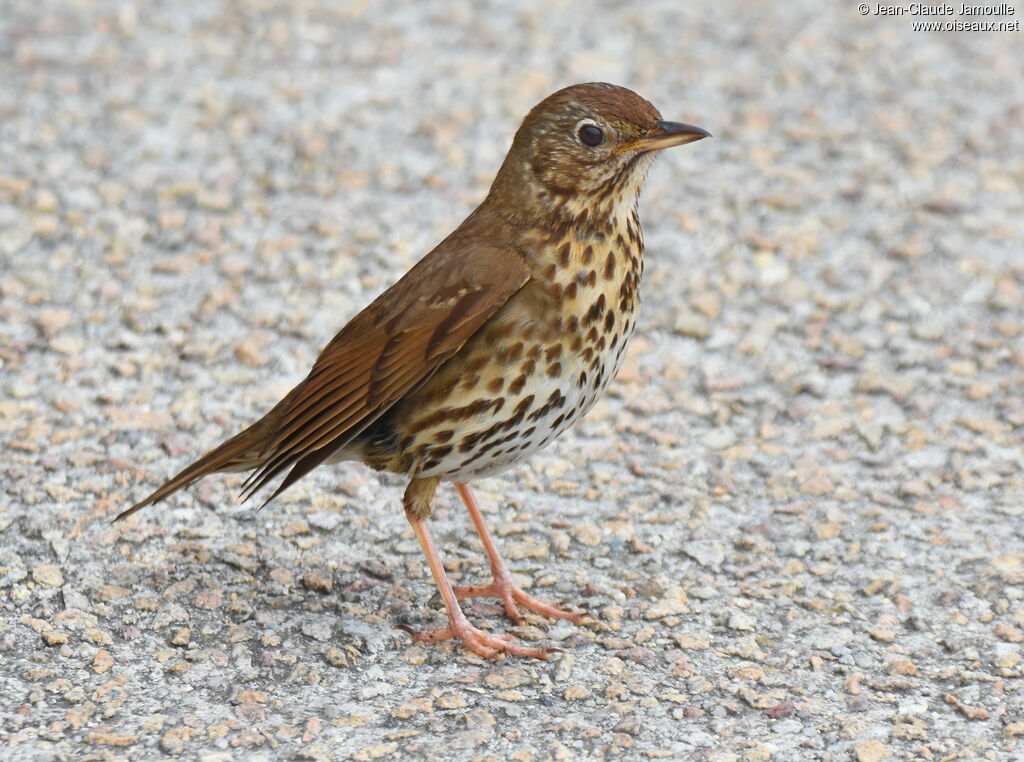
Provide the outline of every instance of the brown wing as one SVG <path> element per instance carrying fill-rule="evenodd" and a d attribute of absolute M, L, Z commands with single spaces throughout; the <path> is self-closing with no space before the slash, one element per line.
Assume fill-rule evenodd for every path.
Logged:
<path fill-rule="evenodd" d="M 266 459 L 245 483 L 246 499 L 286 468 L 292 468 L 271 499 L 351 441 L 405 395 L 419 387 L 477 331 L 504 303 L 529 280 L 530 270 L 522 256 L 512 251 L 476 246 L 462 248 L 447 240 L 352 320 L 322 351 L 309 375 L 267 416 L 275 420 L 264 451 Z"/>

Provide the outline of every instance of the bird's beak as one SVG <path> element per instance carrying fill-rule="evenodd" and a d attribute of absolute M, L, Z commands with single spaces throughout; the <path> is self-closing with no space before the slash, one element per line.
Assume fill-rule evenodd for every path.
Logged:
<path fill-rule="evenodd" d="M 615 153 L 620 153 L 628 151 L 652 151 L 689 143 L 711 136 L 709 132 L 699 127 L 684 123 L 665 121 L 656 121 L 656 126 L 649 135 L 619 147 Z"/>

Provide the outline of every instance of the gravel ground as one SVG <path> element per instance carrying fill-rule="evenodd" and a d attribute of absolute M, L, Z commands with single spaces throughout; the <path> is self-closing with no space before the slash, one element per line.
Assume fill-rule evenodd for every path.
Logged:
<path fill-rule="evenodd" d="M 8 2 L 0 16 L 0 427 L 6 466 L 0 480 L 0 757 L 7 759 L 451 759 L 940 760 L 1024 758 L 1024 246 L 1024 37 L 1021 32 L 912 32 L 912 17 L 861 16 L 853 3 L 649 2 L 334 3 L 326 1 Z M 642 203 L 648 247 L 642 322 L 619 381 L 585 422 L 532 462 L 478 487 L 512 567 L 535 594 L 587 608 L 599 621 L 583 628 L 531 619 L 518 636 L 565 649 L 549 662 L 479 660 L 455 645 L 413 646 L 394 625 L 439 626 L 444 615 L 400 506 L 402 481 L 350 463 L 317 471 L 264 510 L 234 502 L 239 478 L 213 478 L 119 526 L 108 519 L 209 447 L 254 419 L 304 374 L 324 341 L 453 227 L 482 196 L 524 112 L 558 86 L 598 78 L 634 87 L 670 117 L 708 127 L 716 139 L 666 153 L 651 173 Z M 444 489 L 432 524 L 454 579 L 484 580 L 486 560 L 452 489 Z M 498 630 L 511 626 L 489 600 L 468 607 L 471 619 Z"/>

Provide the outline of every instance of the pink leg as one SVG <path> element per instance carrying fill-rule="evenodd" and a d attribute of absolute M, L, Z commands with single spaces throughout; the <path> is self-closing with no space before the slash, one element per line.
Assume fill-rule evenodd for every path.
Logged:
<path fill-rule="evenodd" d="M 549 618 L 563 618 L 578 624 L 589 615 L 582 613 L 568 612 L 534 598 L 515 585 L 487 527 L 475 496 L 468 485 L 456 482 L 455 485 L 467 509 L 479 535 L 490 562 L 493 581 L 487 586 L 458 586 L 453 589 L 459 600 L 470 597 L 494 597 L 502 600 L 507 614 L 517 624 L 522 621 L 516 603 Z"/>
<path fill-rule="evenodd" d="M 472 626 L 462 611 L 455 593 L 448 579 L 425 519 L 417 518 L 407 511 L 407 517 L 411 524 L 427 559 L 428 565 L 448 612 L 449 627 L 425 632 L 416 632 L 406 627 L 399 627 L 412 636 L 414 642 L 434 642 L 457 637 L 473 652 L 480 656 L 488 658 L 498 658 L 505 652 L 518 656 L 547 659 L 552 651 L 548 649 L 526 647 L 514 643 L 509 636 L 498 636 L 480 630 Z"/>

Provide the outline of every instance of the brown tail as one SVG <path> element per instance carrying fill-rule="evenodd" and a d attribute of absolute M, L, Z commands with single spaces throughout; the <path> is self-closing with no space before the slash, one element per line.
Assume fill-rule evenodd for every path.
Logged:
<path fill-rule="evenodd" d="M 257 446 L 262 438 L 259 433 L 262 420 L 229 439 L 187 467 L 147 497 L 124 511 L 114 518 L 115 522 L 124 519 L 142 508 L 161 501 L 179 490 L 192 484 L 205 476 L 218 471 L 236 471 L 249 470 L 260 465 L 263 460 L 258 453 Z"/>

